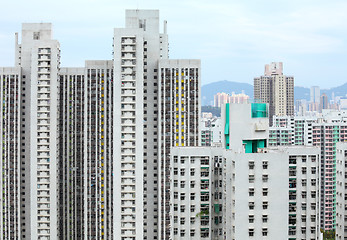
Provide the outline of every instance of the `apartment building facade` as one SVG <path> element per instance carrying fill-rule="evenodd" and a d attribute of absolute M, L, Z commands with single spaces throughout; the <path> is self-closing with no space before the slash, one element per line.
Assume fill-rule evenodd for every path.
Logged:
<path fill-rule="evenodd" d="M 280 129 L 284 131 L 290 128 L 292 136 L 292 145 L 296 145 L 315 146 L 321 150 L 320 161 L 321 166 L 320 170 L 321 174 L 320 185 L 320 208 L 321 214 L 320 223 L 320 227 L 325 230 L 331 230 L 335 229 L 336 223 L 336 150 L 336 144 L 339 142 L 345 142 L 347 137 L 346 120 L 346 113 L 342 111 L 323 111 L 323 114 L 319 117 L 314 117 L 316 118 L 299 116 L 291 117 L 274 117 L 274 124 L 272 125 L 278 127 L 270 127 L 270 136 L 274 136 L 276 131 Z M 274 145 L 280 146 L 287 142 L 281 139 L 277 138 L 278 141 L 271 142 L 273 147 Z"/>
<path fill-rule="evenodd" d="M 2 109 L 1 114 L 1 135 L 2 139 L 1 144 L 2 153 L 1 170 L 1 176 L 0 180 L 2 188 L 0 194 L 2 200 L 0 204 L 1 223 L 0 226 L 1 235 L 0 239 L 17 239 L 21 238 L 22 230 L 22 216 L 21 212 L 23 209 L 21 203 L 21 197 L 23 194 L 22 187 L 23 185 L 21 175 L 22 160 L 21 149 L 21 93 L 21 69 L 18 67 L 12 67 L 10 68 L 0 68 L 0 93 Z"/>
<path fill-rule="evenodd" d="M 288 76 L 283 75 L 283 63 L 279 62 L 273 62 L 273 63 L 265 65 L 265 74 L 262 76 L 254 78 L 254 99 L 261 102 L 268 103 L 269 105 L 269 113 L 270 123 L 272 123 L 272 118 L 274 115 L 279 116 L 294 116 L 294 77 Z"/>
<path fill-rule="evenodd" d="M 347 180 L 347 171 L 346 173 L 347 165 L 347 143 L 336 143 L 336 239 L 340 240 L 347 238 L 347 221 L 346 202 L 347 194 L 346 190 Z"/>
<path fill-rule="evenodd" d="M 14 68 L 0 68 L 3 105 L 3 160 L 3 196 L 2 215 L 8 218 L 3 226 L 4 237 L 20 239 L 153 239 L 168 239 L 169 235 L 169 162 L 170 146 L 197 146 L 200 142 L 199 128 L 200 120 L 200 91 L 201 77 L 200 60 L 168 60 L 168 39 L 165 20 L 163 33 L 159 31 L 159 10 L 126 10 L 126 27 L 114 29 L 113 50 L 113 60 L 86 61 L 85 66 L 78 68 L 60 68 L 60 53 L 58 41 L 52 39 L 52 24 L 23 24 L 22 41 L 20 45 L 16 34 L 16 63 Z"/>
<path fill-rule="evenodd" d="M 225 138 L 223 147 L 176 147 L 172 149 L 171 167 L 171 239 L 177 239 L 309 239 L 318 239 L 319 229 L 319 149 L 312 147 L 289 147 L 267 148 L 267 115 L 265 106 L 248 104 L 238 106 L 232 105 L 225 108 L 222 119 L 225 124 Z M 229 145 L 227 137 L 230 132 Z"/>

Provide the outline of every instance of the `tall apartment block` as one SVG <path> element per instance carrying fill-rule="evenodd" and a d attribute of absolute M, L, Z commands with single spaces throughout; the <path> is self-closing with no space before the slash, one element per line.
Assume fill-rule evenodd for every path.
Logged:
<path fill-rule="evenodd" d="M 347 191 L 346 187 L 347 185 L 347 143 L 336 143 L 336 239 L 342 240 L 347 238 L 347 211 L 346 207 Z"/>
<path fill-rule="evenodd" d="M 290 147 L 268 148 L 268 121 L 266 104 L 229 104 L 223 109 L 222 120 L 224 124 L 224 132 L 223 147 L 176 147 L 172 149 L 171 164 L 171 239 L 299 239 L 318 239 L 319 229 L 319 149 L 312 147 Z"/>
<path fill-rule="evenodd" d="M 21 45 L 18 42 L 18 35 L 16 35 L 16 52 L 15 63 L 16 67 L 21 69 L 17 81 L 21 81 L 16 95 L 21 100 L 20 109 L 20 126 L 21 132 L 17 139 L 20 140 L 21 155 L 16 164 L 20 165 L 21 192 L 15 195 L 20 196 L 21 212 L 17 217 L 21 219 L 21 238 L 44 239 L 57 238 L 58 234 L 58 197 L 57 193 L 58 189 L 58 176 L 57 172 L 58 156 L 58 131 L 59 125 L 58 121 L 59 89 L 58 79 L 60 60 L 60 54 L 59 43 L 52 39 L 51 28 L 51 24 L 42 23 L 40 24 L 23 24 Z"/>
<path fill-rule="evenodd" d="M 85 68 L 61 68 L 60 73 L 60 116 L 60 149 L 59 174 L 60 181 L 59 196 L 59 215 L 61 222 L 59 230 L 60 238 L 89 239 L 113 239 L 113 227 L 115 223 L 113 215 L 114 197 L 113 193 L 114 183 L 113 178 L 114 170 L 113 161 L 114 157 L 112 147 L 113 141 L 113 87 L 113 61 L 86 61 Z"/>
<path fill-rule="evenodd" d="M 318 103 L 319 105 L 320 99 L 320 95 L 321 97 L 320 91 L 320 87 L 318 86 L 312 86 L 310 89 L 310 102 L 313 103 Z"/>
<path fill-rule="evenodd" d="M 163 33 L 159 32 L 159 10 L 126 10 L 126 28 L 114 28 L 113 49 L 113 60 L 86 61 L 83 68 L 60 68 L 60 53 L 58 41 L 52 39 L 51 24 L 23 24 L 22 41 L 19 45 L 16 34 L 16 66 L 11 68 L 0 68 L 1 94 L 3 107 L 2 118 L 3 155 L 1 179 L 3 185 L 1 211 L 3 222 L 1 228 L 4 239 L 169 239 L 170 150 L 170 146 L 198 146 L 200 142 L 199 128 L 200 120 L 200 60 L 168 59 L 168 40 L 165 21 Z"/>
<path fill-rule="evenodd" d="M 336 144 L 339 142 L 343 142 L 347 141 L 347 123 L 346 119 L 347 115 L 345 112 L 327 111 L 321 118 L 301 117 L 275 117 L 273 125 L 278 127 L 270 127 L 270 136 L 273 137 L 278 130 L 278 129 L 285 130 L 291 129 L 292 139 L 292 145 L 302 145 L 318 147 L 321 151 L 320 168 L 321 176 L 320 183 L 321 187 L 320 192 L 320 200 L 321 220 L 320 227 L 325 230 L 330 230 L 335 229 L 336 219 Z M 281 138 L 277 138 L 278 141 L 271 142 L 273 147 L 274 145 L 280 146 L 288 141 L 283 142 Z"/>
<path fill-rule="evenodd" d="M 21 197 L 26 193 L 21 190 L 23 186 L 21 175 L 22 173 L 21 169 L 23 165 L 21 151 L 21 93 L 21 69 L 17 67 L 0 68 L 0 93 L 2 109 L 1 120 L 1 135 L 2 139 L 1 144 L 2 153 L 1 168 L 1 176 L 0 181 L 2 189 L 0 193 L 2 201 L 1 200 L 0 207 L 1 220 L 0 229 L 1 235 L 0 239 L 20 239 L 22 235 L 22 223 L 23 221 L 21 212 L 23 211 Z"/>
<path fill-rule="evenodd" d="M 272 118 L 274 115 L 279 116 L 294 116 L 294 77 L 288 76 L 283 75 L 283 63 L 279 62 L 273 62 L 273 63 L 265 65 L 265 74 L 262 76 L 254 78 L 254 100 L 270 104 L 269 105 L 269 113 L 270 123 L 272 123 Z"/>
<path fill-rule="evenodd" d="M 270 140 L 270 146 L 287 145 L 288 141 L 290 145 L 303 145 L 312 146 L 313 142 L 312 136 L 313 124 L 318 122 L 316 117 L 292 116 L 273 116 L 273 122 L 272 127 L 269 128 Z M 285 138 L 277 139 L 277 142 L 272 143 L 273 135 L 277 135 L 274 133 L 278 133 L 283 132 L 287 133 Z"/>
<path fill-rule="evenodd" d="M 200 101 L 199 97 L 200 89 L 200 60 L 170 60 L 166 59 L 159 62 L 159 85 L 160 91 L 159 101 L 160 107 L 159 118 L 161 121 L 159 127 L 160 134 L 159 147 L 160 152 L 159 165 L 160 172 L 159 179 L 160 187 L 159 191 L 160 195 L 160 208 L 161 234 L 160 238 L 168 239 L 170 232 L 170 191 L 170 148 L 174 146 L 199 146 L 201 137 L 199 128 L 200 120 Z"/>

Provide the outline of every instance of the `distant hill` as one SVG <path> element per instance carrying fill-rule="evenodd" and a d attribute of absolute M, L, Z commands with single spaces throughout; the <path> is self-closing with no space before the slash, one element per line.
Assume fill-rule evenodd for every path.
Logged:
<path fill-rule="evenodd" d="M 234 92 L 239 95 L 243 90 L 245 94 L 249 95 L 252 100 L 253 98 L 253 85 L 246 83 L 241 83 L 224 80 L 208 84 L 202 86 L 201 91 L 202 89 L 202 106 L 206 106 L 213 105 L 214 95 L 219 92 L 224 92 L 230 94 Z M 346 96 L 347 92 L 347 83 L 343 84 L 343 85 L 329 89 L 321 89 L 321 94 L 326 93 L 330 101 L 333 91 L 335 96 Z M 294 100 L 303 99 L 310 100 L 310 88 L 301 87 L 296 85 L 294 88 Z"/>
<path fill-rule="evenodd" d="M 321 89 L 321 94 L 326 93 L 329 98 L 330 100 L 333 92 L 335 96 L 343 96 L 345 97 L 347 93 L 347 83 L 344 84 L 340 86 L 329 89 Z"/>
<path fill-rule="evenodd" d="M 217 107 L 209 106 L 201 106 L 201 112 L 211 112 L 214 116 L 219 117 L 221 116 L 221 108 Z"/>

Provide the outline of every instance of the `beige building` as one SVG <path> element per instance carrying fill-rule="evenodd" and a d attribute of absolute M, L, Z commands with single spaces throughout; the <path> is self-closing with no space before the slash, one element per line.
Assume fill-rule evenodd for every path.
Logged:
<path fill-rule="evenodd" d="M 290 116 L 294 114 L 294 77 L 288 76 L 283 75 L 283 62 L 273 62 L 273 63 L 265 65 L 265 72 L 263 76 L 258 77 L 254 78 L 254 99 L 258 101 L 264 102 L 269 104 L 269 110 L 270 124 L 273 115 L 282 116 Z"/>

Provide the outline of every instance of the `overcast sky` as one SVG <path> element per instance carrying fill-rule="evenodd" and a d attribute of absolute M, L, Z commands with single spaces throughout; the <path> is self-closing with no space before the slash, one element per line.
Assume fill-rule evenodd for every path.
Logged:
<path fill-rule="evenodd" d="M 14 61 L 14 32 L 21 32 L 21 22 L 53 22 L 54 38 L 60 41 L 62 56 L 62 66 L 83 66 L 86 59 L 112 59 L 112 35 L 114 27 L 124 27 L 125 9 L 159 9 L 161 21 L 167 20 L 170 45 L 170 58 L 198 58 L 202 60 L 202 84 L 223 80 L 252 83 L 254 77 L 263 74 L 265 64 L 274 61 L 284 61 L 284 74 L 295 76 L 295 85 L 308 87 L 314 85 L 318 85 L 324 88 L 334 87 L 347 82 L 347 0 L 196 0 L 122 0 L 54 0 L 0 0 L 0 66 L 12 66 Z"/>

